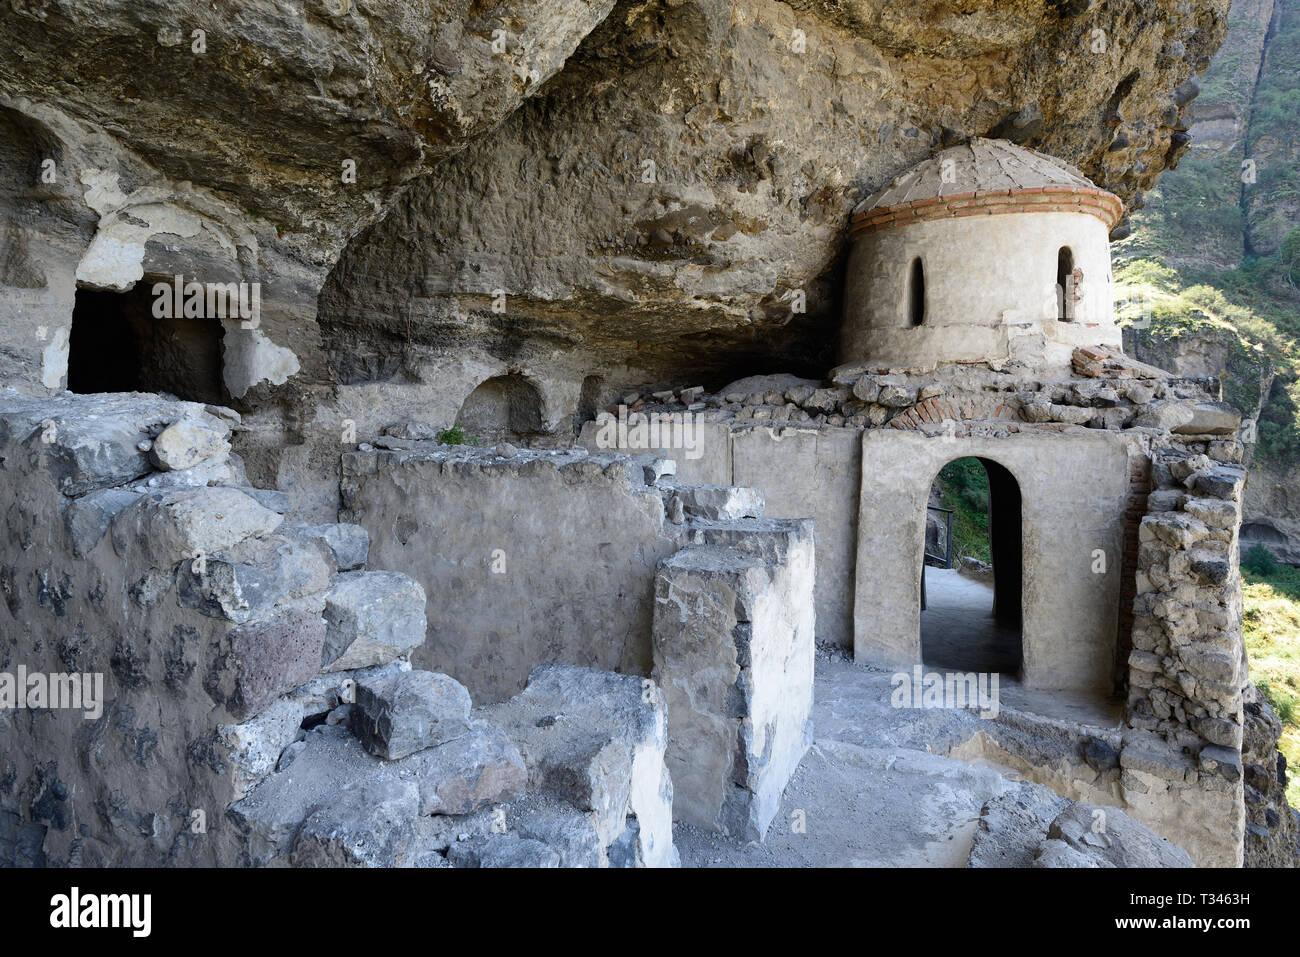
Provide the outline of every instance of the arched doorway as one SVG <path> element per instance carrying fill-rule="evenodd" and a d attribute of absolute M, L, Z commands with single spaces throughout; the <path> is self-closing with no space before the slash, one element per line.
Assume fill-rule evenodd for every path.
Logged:
<path fill-rule="evenodd" d="M 472 435 L 489 440 L 504 438 L 521 439 L 543 431 L 542 398 L 536 386 L 522 375 L 512 373 L 490 378 L 479 384 L 465 400 L 456 418 L 456 424 Z"/>
<path fill-rule="evenodd" d="M 988 458 L 958 458 L 942 468 L 932 484 L 930 514 L 952 524 L 948 545 L 952 561 L 944 562 L 944 552 L 934 548 L 944 535 L 934 533 L 935 520 L 927 521 L 927 543 L 922 574 L 922 609 L 919 622 L 922 659 L 926 665 L 957 671 L 1019 675 L 1022 664 L 1022 595 L 1023 567 L 1020 487 L 1009 470 Z"/>

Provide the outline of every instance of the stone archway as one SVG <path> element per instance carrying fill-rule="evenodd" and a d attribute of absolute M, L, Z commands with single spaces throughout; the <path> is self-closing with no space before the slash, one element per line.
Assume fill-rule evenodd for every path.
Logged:
<path fill-rule="evenodd" d="M 936 480 L 950 465 L 957 465 L 969 486 L 962 490 L 979 498 L 978 504 L 963 500 L 961 518 L 971 542 L 988 560 L 989 571 L 972 573 L 970 568 L 922 568 L 923 603 L 918 625 L 922 660 L 925 664 L 954 670 L 1019 675 L 1023 665 L 1023 550 L 1022 508 L 1020 486 L 1008 468 L 993 460 L 980 457 L 961 457 L 952 460 L 936 473 Z M 985 517 L 985 528 L 978 527 L 980 515 Z"/>
<path fill-rule="evenodd" d="M 485 437 L 520 437 L 544 432 L 543 402 L 541 391 L 530 381 L 518 372 L 492 377 L 479 384 L 464 401 L 456 417 L 456 424 L 468 433 Z"/>

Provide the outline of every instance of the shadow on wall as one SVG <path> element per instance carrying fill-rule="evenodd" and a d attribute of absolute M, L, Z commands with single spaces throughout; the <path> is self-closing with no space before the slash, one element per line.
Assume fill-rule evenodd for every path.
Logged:
<path fill-rule="evenodd" d="M 476 435 L 491 437 L 520 437 L 543 432 L 542 397 L 538 388 L 520 374 L 513 373 L 486 379 L 465 399 L 456 418 L 457 425 L 466 432 Z"/>

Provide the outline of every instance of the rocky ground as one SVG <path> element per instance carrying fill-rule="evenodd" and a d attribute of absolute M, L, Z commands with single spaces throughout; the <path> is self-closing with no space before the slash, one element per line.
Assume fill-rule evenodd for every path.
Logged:
<path fill-rule="evenodd" d="M 1141 856 L 1131 862 L 1155 866 L 1191 866 L 1179 848 L 1138 835 L 1143 829 L 1118 810 L 1071 801 L 1038 784 L 1026 781 L 1014 768 L 984 759 L 970 761 L 948 756 L 982 733 L 983 719 L 970 711 L 897 709 L 890 706 L 891 674 L 859 667 L 837 650 L 818 648 L 813 744 L 785 791 L 782 807 L 763 843 L 738 844 L 686 824 L 676 824 L 673 835 L 684 867 L 923 867 L 1014 866 L 1116 866 L 1122 852 Z M 1002 702 L 1056 714 L 1048 720 L 1103 732 L 1119 728 L 1103 703 L 1061 702 L 1020 689 L 1008 680 Z M 1092 829 L 1098 809 L 1112 842 L 1100 841 Z M 1079 835 L 1078 821 L 1086 822 L 1085 837 Z"/>

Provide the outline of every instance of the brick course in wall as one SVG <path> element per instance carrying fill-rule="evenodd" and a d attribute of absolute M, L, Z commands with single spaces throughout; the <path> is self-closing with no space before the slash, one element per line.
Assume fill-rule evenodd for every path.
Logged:
<path fill-rule="evenodd" d="M 1060 186 L 1050 187 L 1011 188 L 999 190 L 965 192 L 943 197 L 930 198 L 864 212 L 853 217 L 850 238 L 855 239 L 867 233 L 909 225 L 914 223 L 973 216 L 1018 213 L 1075 212 L 1095 216 L 1112 229 L 1122 216 L 1123 205 L 1118 196 L 1097 188 Z"/>

